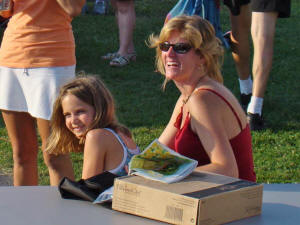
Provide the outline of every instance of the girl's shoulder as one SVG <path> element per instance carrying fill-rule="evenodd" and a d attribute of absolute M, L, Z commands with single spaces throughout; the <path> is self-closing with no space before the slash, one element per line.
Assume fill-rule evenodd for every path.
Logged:
<path fill-rule="evenodd" d="M 89 140 L 101 141 L 101 144 L 105 144 L 110 146 L 113 142 L 115 144 L 118 143 L 124 144 L 124 145 L 130 149 L 135 149 L 138 147 L 137 146 L 133 139 L 129 137 L 122 133 L 117 132 L 109 128 L 99 128 L 95 129 L 89 130 L 86 136 L 86 142 L 89 138 Z"/>
<path fill-rule="evenodd" d="M 101 140 L 102 142 L 105 141 L 112 141 L 110 140 L 115 139 L 115 136 L 110 130 L 102 128 L 97 128 L 95 129 L 89 130 L 86 135 L 86 140 Z"/>
<path fill-rule="evenodd" d="M 96 135 L 106 135 L 111 133 L 111 132 L 104 128 L 95 128 L 97 129 L 92 129 L 88 131 L 86 135 L 88 136 L 89 134 L 90 136 L 93 135 L 91 136 Z"/>
<path fill-rule="evenodd" d="M 120 141 L 119 141 L 117 136 L 110 130 L 101 128 L 96 128 L 98 129 L 93 129 L 87 132 L 85 142 L 85 146 L 94 146 L 94 148 L 101 149 L 101 151 L 105 152 L 109 152 L 113 154 L 115 154 L 115 152 L 119 152 L 122 148 L 122 146 L 120 149 Z"/>

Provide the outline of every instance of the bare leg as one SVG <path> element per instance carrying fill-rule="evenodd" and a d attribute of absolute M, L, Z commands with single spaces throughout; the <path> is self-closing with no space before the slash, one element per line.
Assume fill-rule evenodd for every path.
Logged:
<path fill-rule="evenodd" d="M 133 40 L 133 32 L 135 25 L 136 18 L 134 6 L 134 2 L 135 1 L 132 0 L 128 1 L 116 1 L 117 16 L 117 20 L 119 31 L 119 48 L 118 53 L 122 56 L 123 56 L 129 53 L 133 53 L 135 50 Z"/>
<path fill-rule="evenodd" d="M 57 186 L 63 177 L 67 177 L 74 180 L 74 174 L 71 161 L 69 155 L 59 155 L 57 156 L 44 152 L 44 150 L 46 146 L 47 139 L 50 134 L 50 125 L 48 120 L 41 119 L 37 119 L 37 124 L 40 135 L 42 142 L 42 147 L 44 159 L 45 162 L 48 167 L 50 179 L 50 184 L 54 186 Z"/>
<path fill-rule="evenodd" d="M 253 96 L 263 98 L 265 92 L 270 71 L 271 71 L 273 54 L 273 43 L 275 32 L 275 27 L 278 14 L 277 12 L 252 12 L 252 22 L 251 31 L 253 42 L 254 48 L 253 71 L 254 82 L 253 85 Z"/>
<path fill-rule="evenodd" d="M 263 99 L 272 65 L 273 49 L 273 43 L 275 32 L 275 27 L 278 14 L 277 12 L 252 12 L 252 20 L 251 31 L 253 42 L 254 49 L 253 66 L 253 87 L 252 96 L 249 104 L 247 110 L 248 115 L 248 119 L 250 126 L 251 130 L 260 130 L 264 129 L 264 121 L 262 117 Z"/>
<path fill-rule="evenodd" d="M 245 5 L 241 6 L 241 13 L 237 16 L 233 16 L 231 13 L 231 23 L 232 31 L 231 35 L 232 47 L 232 54 L 235 64 L 238 75 L 241 80 L 247 80 L 250 74 L 250 47 L 249 40 L 251 21 L 251 15 L 250 4 Z"/>
<path fill-rule="evenodd" d="M 115 12 L 115 13 L 117 17 L 117 12 L 116 14 L 117 10 L 117 8 L 116 1 L 118 0 L 110 0 L 111 5 L 113 8 Z M 117 20 L 116 19 L 116 21 L 117 21 Z"/>
<path fill-rule="evenodd" d="M 20 112 L 6 111 L 2 112 L 3 117 L 12 146 L 13 152 L 14 167 L 13 171 L 14 177 L 14 186 L 33 185 L 38 185 L 37 160 L 37 154 L 38 146 L 35 125 L 35 120 L 28 113 Z"/>

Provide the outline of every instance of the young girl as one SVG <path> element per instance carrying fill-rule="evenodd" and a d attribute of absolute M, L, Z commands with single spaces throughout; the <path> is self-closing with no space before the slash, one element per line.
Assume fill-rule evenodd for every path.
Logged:
<path fill-rule="evenodd" d="M 133 155 L 139 153 L 139 149 L 133 140 L 129 129 L 118 123 L 115 113 L 115 109 L 113 97 L 102 81 L 92 76 L 84 76 L 76 78 L 62 87 L 54 105 L 52 120 L 51 119 L 52 131 L 47 146 L 46 151 L 52 154 L 64 154 L 70 152 L 84 152 L 82 178 L 86 179 L 104 171 L 109 171 L 118 175 L 127 175 L 125 167 Z"/>

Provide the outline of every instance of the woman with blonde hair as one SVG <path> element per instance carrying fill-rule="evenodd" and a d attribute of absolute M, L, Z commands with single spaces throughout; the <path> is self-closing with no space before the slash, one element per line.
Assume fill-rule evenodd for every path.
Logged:
<path fill-rule="evenodd" d="M 156 49 L 156 63 L 158 71 L 165 76 L 164 88 L 169 80 L 173 81 L 180 92 L 180 95 L 175 106 L 171 119 L 159 138 L 159 141 L 173 149 L 177 152 L 198 161 L 198 166 L 196 170 L 202 170 L 239 178 L 251 181 L 256 181 L 256 176 L 254 170 L 250 129 L 244 112 L 234 95 L 222 84 L 223 81 L 220 69 L 223 57 L 223 50 L 220 40 L 216 38 L 214 29 L 210 23 L 198 16 L 180 16 L 172 19 L 165 24 L 161 31 L 159 36 L 151 35 L 149 41 L 151 47 Z"/>
<path fill-rule="evenodd" d="M 116 118 L 114 101 L 112 95 L 101 80 L 92 76 L 84 76 L 76 78 L 62 87 L 58 97 L 55 102 L 53 111 L 53 115 L 51 120 L 52 130 L 46 150 L 48 153 L 57 155 L 64 154 L 71 152 L 84 152 L 82 178 L 86 179 L 105 171 L 109 171 L 118 175 L 127 175 L 125 168 L 133 155 L 139 153 L 139 149 L 133 140 L 131 133 L 128 128 L 119 123 Z"/>

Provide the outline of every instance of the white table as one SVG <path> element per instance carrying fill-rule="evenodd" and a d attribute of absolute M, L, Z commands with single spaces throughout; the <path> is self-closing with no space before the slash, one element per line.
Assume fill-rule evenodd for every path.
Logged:
<path fill-rule="evenodd" d="M 89 202 L 74 200 L 68 200 L 62 199 L 56 187 L 43 186 L 25 187 L 10 187 L 0 187 L 0 224 L 7 225 L 99 225 L 161 225 L 165 223 L 127 214 L 111 210 L 109 206 L 95 205 Z M 236 221 L 227 225 L 296 225 L 300 224 L 300 184 L 265 184 L 263 198 L 263 211 L 261 215 Z"/>
<path fill-rule="evenodd" d="M 264 184 L 262 214 L 259 216 L 252 217 L 226 224 L 228 225 L 300 225 L 300 184 Z"/>
<path fill-rule="evenodd" d="M 77 200 L 67 200 L 61 198 L 57 187 L 43 186 L 24 186 L 22 187 L 0 187 L 0 224 L 3 225 L 127 225 L 157 225 L 166 224 L 160 222 L 111 210 L 108 205 L 104 206 L 100 205 L 94 205 L 90 202 Z"/>

